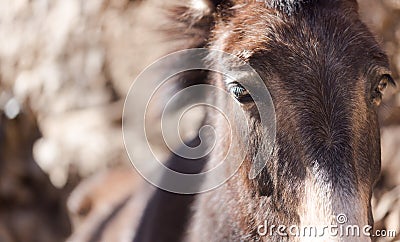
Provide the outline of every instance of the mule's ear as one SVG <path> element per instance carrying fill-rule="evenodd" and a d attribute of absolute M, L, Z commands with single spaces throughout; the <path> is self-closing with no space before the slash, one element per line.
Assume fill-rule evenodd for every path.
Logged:
<path fill-rule="evenodd" d="M 172 21 L 168 26 L 166 33 L 168 36 L 174 39 L 184 39 L 185 44 L 181 48 L 186 48 L 203 47 L 206 43 L 210 34 L 210 32 L 214 24 L 214 13 L 218 5 L 222 1 L 196 0 L 191 0 L 187 2 L 182 2 L 182 4 L 176 5 L 169 9 L 169 16 Z"/>
<path fill-rule="evenodd" d="M 196 9 L 207 12 L 215 12 L 218 6 L 223 4 L 227 4 L 227 5 L 231 4 L 231 1 L 227 0 L 223 1 L 224 0 L 190 0 L 190 5 L 195 9 Z"/>
<path fill-rule="evenodd" d="M 190 2 L 189 7 L 193 9 L 195 11 L 199 11 L 199 13 L 207 14 L 212 13 L 216 10 L 217 6 L 221 4 L 224 1 L 218 0 L 213 1 L 211 0 L 190 0 Z"/>

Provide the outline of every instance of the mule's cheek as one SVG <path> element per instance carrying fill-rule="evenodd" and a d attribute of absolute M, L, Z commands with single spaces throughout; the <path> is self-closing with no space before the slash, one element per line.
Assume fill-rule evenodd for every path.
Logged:
<path fill-rule="evenodd" d="M 379 128 L 376 115 L 372 113 L 369 115 L 367 124 L 365 125 L 365 129 L 359 131 L 361 137 L 362 137 L 359 141 L 358 146 L 355 147 L 356 157 L 356 171 L 358 176 L 359 182 L 360 190 L 364 190 L 367 194 L 371 193 L 374 185 L 378 178 L 380 174 L 381 158 L 380 135 Z"/>
<path fill-rule="evenodd" d="M 371 126 L 374 127 L 370 138 L 372 140 L 374 140 L 374 146 L 372 151 L 374 150 L 377 152 L 372 152 L 371 156 L 372 158 L 371 163 L 371 170 L 372 184 L 373 186 L 378 179 L 380 174 L 381 168 L 381 148 L 380 133 L 380 129 L 378 121 L 378 118 L 376 114 L 374 114 L 373 119 Z"/>

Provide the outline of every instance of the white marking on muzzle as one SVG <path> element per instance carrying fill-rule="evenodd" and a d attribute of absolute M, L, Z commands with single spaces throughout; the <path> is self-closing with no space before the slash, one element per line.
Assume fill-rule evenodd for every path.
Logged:
<path fill-rule="evenodd" d="M 363 206 L 364 202 L 359 196 L 351 194 L 347 194 L 339 188 L 335 188 L 326 171 L 318 167 L 318 161 L 313 169 L 309 169 L 304 184 L 304 193 L 299 206 L 300 225 L 299 228 L 305 232 L 300 236 L 299 241 L 350 241 L 371 241 L 369 237 L 363 235 L 363 228 L 368 225 L 367 207 Z M 359 228 L 359 237 L 357 234 L 357 228 Z M 344 218 L 346 221 L 339 220 Z M 327 228 L 325 226 L 334 226 Z M 353 237 L 353 228 L 355 231 Z M 337 235 L 334 234 L 337 230 Z M 313 229 L 315 227 L 318 229 Z"/>

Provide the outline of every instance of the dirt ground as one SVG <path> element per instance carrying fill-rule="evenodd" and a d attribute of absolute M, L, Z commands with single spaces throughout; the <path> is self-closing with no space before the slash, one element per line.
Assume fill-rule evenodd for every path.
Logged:
<path fill-rule="evenodd" d="M 170 42 L 159 30 L 166 22 L 163 10 L 174 1 L 86 0 L 2 0 L 0 6 L 0 147 L 0 241 L 63 241 L 82 224 L 82 217 L 86 217 L 97 201 L 81 202 L 73 217 L 81 222 L 69 220 L 67 208 L 67 199 L 78 184 L 91 183 L 94 178 L 115 169 L 119 175 L 122 166 L 132 170 L 124 148 L 121 130 L 121 118 L 124 99 L 134 78 L 148 65 L 161 56 L 182 47 L 179 41 Z M 382 174 L 373 196 L 373 208 L 377 229 L 394 229 L 400 232 L 400 88 L 389 90 L 380 109 L 380 117 L 382 137 Z M 400 86 L 400 0 L 359 0 L 360 10 L 363 19 L 376 35 L 390 57 L 393 74 Z M 128 181 L 138 183 L 137 174 L 132 171 L 132 177 L 123 174 L 120 182 Z M 138 140 L 137 159 L 152 159 L 139 152 L 143 141 Z M 108 196 L 100 192 L 90 199 L 95 200 Z M 141 127 L 134 120 L 131 125 L 133 129 Z M 129 194 L 129 190 L 118 190 L 119 194 Z M 392 241 L 388 238 L 380 238 L 376 241 Z M 135 113 L 135 106 L 129 111 Z M 107 204 L 116 204 L 115 200 Z"/>

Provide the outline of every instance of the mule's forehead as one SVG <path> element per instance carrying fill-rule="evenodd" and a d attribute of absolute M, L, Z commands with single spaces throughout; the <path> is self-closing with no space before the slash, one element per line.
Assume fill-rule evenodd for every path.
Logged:
<path fill-rule="evenodd" d="M 348 12 L 338 9 L 312 9 L 292 15 L 286 15 L 276 10 L 256 4 L 250 4 L 236 10 L 228 24 L 223 23 L 217 24 L 214 33 L 213 47 L 236 55 L 242 59 L 248 61 L 255 58 L 257 54 L 262 53 L 266 55 L 271 54 L 276 57 L 273 61 L 278 62 L 282 59 L 289 58 L 295 61 L 300 61 L 311 58 L 320 62 L 325 61 L 330 58 L 337 63 L 341 61 L 352 63 L 354 68 L 358 65 L 373 64 L 388 67 L 387 57 L 381 49 L 368 29 L 362 24 L 357 15 L 349 17 Z"/>

